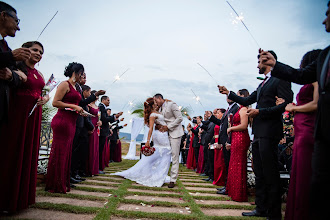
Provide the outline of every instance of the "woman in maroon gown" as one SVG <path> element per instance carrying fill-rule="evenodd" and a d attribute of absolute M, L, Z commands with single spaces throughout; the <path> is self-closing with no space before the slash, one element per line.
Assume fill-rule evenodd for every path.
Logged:
<path fill-rule="evenodd" d="M 285 220 L 305 220 L 309 219 L 310 184 L 312 173 L 312 168 L 311 164 L 314 145 L 314 140 L 313 136 L 317 105 L 319 95 L 318 90 L 318 83 L 316 83 L 304 85 L 300 90 L 296 97 L 297 103 L 296 107 L 292 104 L 287 105 L 286 110 L 295 113 L 294 120 L 294 128 L 295 136 L 293 148 L 293 157 L 290 178 L 290 182 L 286 207 Z M 300 67 L 303 68 L 315 60 L 320 52 L 320 50 L 314 50 L 305 54 L 302 60 Z"/>
<path fill-rule="evenodd" d="M 118 142 L 117 145 L 115 149 L 114 156 L 114 162 L 120 162 L 122 161 L 121 152 L 121 142 L 118 138 Z"/>
<path fill-rule="evenodd" d="M 224 158 L 222 146 L 221 148 L 218 144 L 220 127 L 219 125 L 215 125 L 214 132 L 214 143 L 215 147 L 214 152 L 214 179 L 213 184 L 219 186 L 224 186 L 227 176 Z M 216 118 L 221 119 L 225 110 L 223 111 L 218 111 L 217 114 L 214 115 Z"/>
<path fill-rule="evenodd" d="M 194 169 L 192 170 L 196 169 L 197 166 L 195 157 L 194 148 L 192 147 L 193 137 L 194 139 L 194 134 L 193 132 L 190 138 L 190 141 L 188 153 L 187 159 L 186 166 L 188 169 Z M 191 124 L 188 124 L 189 127 L 191 127 Z M 196 124 L 195 129 L 197 126 Z"/>
<path fill-rule="evenodd" d="M 35 203 L 38 157 L 41 123 L 42 110 L 41 106 L 46 103 L 49 99 L 48 95 L 40 99 L 42 94 L 42 90 L 45 84 L 42 74 L 34 68 L 36 63 L 40 61 L 42 57 L 44 49 L 41 43 L 34 41 L 23 44 L 22 47 L 31 49 L 31 57 L 23 63 L 19 63 L 19 67 L 27 76 L 27 81 L 23 83 L 17 90 L 11 93 L 8 117 L 8 121 L 13 122 L 9 124 L 3 124 L 0 130 L 2 136 L 7 138 L 1 140 L 0 154 L 2 157 L 0 161 L 1 172 L 0 173 L 0 211 L 15 212 L 26 208 L 30 205 Z M 30 117 L 28 115 L 36 103 L 39 103 Z"/>
<path fill-rule="evenodd" d="M 51 124 L 53 131 L 53 140 L 49 159 L 46 182 L 46 191 L 57 193 L 65 193 L 70 191 L 70 171 L 72 147 L 76 126 L 76 121 L 79 113 L 83 113 L 83 109 L 78 105 L 81 98 L 80 92 L 76 91 L 75 84 L 80 81 L 84 71 L 83 65 L 78 63 L 71 63 L 66 67 L 64 75 L 70 78 L 66 81 L 63 81 L 58 87 L 53 102 L 53 106 L 58 108 L 58 112 L 54 117 Z M 65 109 L 67 108 L 72 110 Z"/>
<path fill-rule="evenodd" d="M 231 126 L 227 130 L 227 134 L 231 133 L 231 147 L 230 145 L 231 154 L 228 172 L 227 187 L 228 195 L 235 201 L 240 202 L 244 202 L 248 201 L 247 190 L 247 152 L 250 145 L 250 138 L 248 132 L 248 124 L 247 107 L 241 106 L 240 108 L 233 117 L 231 122 Z M 243 97 L 249 96 L 249 92 L 245 89 L 243 89 L 238 91 L 237 95 Z"/>
<path fill-rule="evenodd" d="M 97 117 L 91 117 L 91 120 L 95 128 L 93 132 L 90 134 L 89 139 L 89 150 L 87 174 L 92 175 L 97 175 L 99 172 L 99 137 L 98 130 L 102 123 L 99 119 L 98 114 L 98 107 L 95 103 L 98 98 L 97 96 L 95 101 L 89 104 L 89 113 Z M 92 92 L 93 94 L 97 91 L 93 90 Z"/>

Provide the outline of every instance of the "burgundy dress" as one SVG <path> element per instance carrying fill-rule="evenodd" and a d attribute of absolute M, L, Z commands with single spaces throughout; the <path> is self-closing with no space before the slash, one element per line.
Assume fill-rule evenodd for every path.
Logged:
<path fill-rule="evenodd" d="M 195 169 L 197 167 L 196 162 L 195 156 L 194 149 L 192 146 L 192 144 L 194 136 L 193 132 L 190 138 L 190 141 L 188 153 L 187 159 L 186 166 L 188 169 Z"/>
<path fill-rule="evenodd" d="M 122 161 L 121 150 L 121 141 L 119 140 L 114 152 L 114 159 L 113 157 L 114 162 L 120 162 Z"/>
<path fill-rule="evenodd" d="M 231 144 L 231 154 L 228 172 L 227 186 L 228 194 L 234 201 L 240 202 L 244 202 L 248 201 L 247 190 L 247 152 L 250 145 L 250 138 L 248 133 L 248 129 L 241 131 L 234 131 L 231 133 L 232 137 Z M 240 124 L 240 117 L 239 113 L 242 107 L 241 107 L 233 117 L 232 122 L 232 126 L 236 126 Z"/>
<path fill-rule="evenodd" d="M 204 171 L 204 167 L 205 169 L 204 164 L 205 166 L 204 161 L 204 147 L 201 145 L 200 144 L 199 153 L 197 168 L 197 171 L 195 172 L 199 173 L 203 173 Z"/>
<path fill-rule="evenodd" d="M 213 184 L 219 186 L 224 186 L 225 184 L 226 179 L 227 175 L 226 170 L 224 159 L 223 150 L 223 148 L 219 149 L 214 149 L 214 179 Z M 220 126 L 218 125 L 216 125 L 214 129 L 214 134 L 218 134 L 216 135 L 215 136 L 215 143 L 218 143 L 219 134 Z"/>
<path fill-rule="evenodd" d="M 8 117 L 9 124 L 3 124 L 0 129 L 2 140 L 1 138 L 0 156 L 1 154 L 0 165 L 0 211 L 15 212 L 28 207 L 28 205 L 35 203 L 36 191 L 37 170 L 38 158 L 38 152 L 40 144 L 40 134 L 42 110 L 41 106 L 37 106 L 32 115 L 28 117 L 30 112 L 36 103 L 38 98 L 41 96 L 42 90 L 45 84 L 43 79 L 36 69 L 28 69 L 27 81 L 19 88 L 11 93 Z"/>
<path fill-rule="evenodd" d="M 300 220 L 309 219 L 310 184 L 312 172 L 311 162 L 312 160 L 312 155 L 314 147 L 314 139 L 313 137 L 316 112 L 303 113 L 297 112 L 294 117 L 294 124 L 295 138 L 293 148 L 293 156 L 288 194 L 286 209 L 285 219 L 295 219 Z M 313 100 L 314 85 L 308 84 L 302 87 L 296 97 L 298 106 L 303 105 Z"/>
<path fill-rule="evenodd" d="M 91 114 L 97 116 L 95 117 L 91 117 L 91 120 L 95 128 L 94 132 L 89 136 L 89 152 L 87 173 L 91 175 L 97 175 L 99 172 L 99 137 L 97 131 L 98 114 L 98 108 L 96 109 L 89 107 L 89 111 Z"/>
<path fill-rule="evenodd" d="M 45 190 L 51 192 L 61 193 L 65 193 L 70 191 L 70 169 L 72 152 L 72 148 L 73 140 L 76 128 L 76 122 L 78 115 L 76 112 L 62 109 L 58 109 L 57 113 L 54 117 L 52 121 L 51 126 L 53 130 L 53 140 L 49 159 L 46 182 L 46 186 Z M 65 82 L 69 84 L 70 91 L 63 96 L 62 102 L 67 103 L 78 105 L 81 97 L 80 93 L 67 81 Z"/>
<path fill-rule="evenodd" d="M 108 136 L 106 139 L 105 145 L 103 151 L 103 155 L 102 153 L 103 159 L 102 169 L 103 171 L 105 167 L 109 167 L 110 155 L 110 146 Z"/>

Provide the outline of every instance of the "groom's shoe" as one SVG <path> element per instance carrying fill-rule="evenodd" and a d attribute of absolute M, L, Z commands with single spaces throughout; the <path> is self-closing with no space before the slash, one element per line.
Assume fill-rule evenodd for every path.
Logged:
<path fill-rule="evenodd" d="M 168 186 L 168 188 L 174 188 L 175 184 L 174 182 L 170 182 Z"/>

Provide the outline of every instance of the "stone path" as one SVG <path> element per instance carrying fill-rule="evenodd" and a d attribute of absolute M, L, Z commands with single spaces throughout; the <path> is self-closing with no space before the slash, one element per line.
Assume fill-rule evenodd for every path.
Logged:
<path fill-rule="evenodd" d="M 202 177 L 192 171 L 180 166 L 179 179 L 174 189 L 169 189 L 166 184 L 162 187 L 156 188 L 145 187 L 120 177 L 108 175 L 111 173 L 127 169 L 138 161 L 124 161 L 120 163 L 111 163 L 106 170 L 106 174 L 92 177 L 81 183 L 69 193 L 65 194 L 54 194 L 45 192 L 42 185 L 37 187 L 37 193 L 36 204 L 30 208 L 15 215 L 7 216 L 0 216 L 1 219 L 67 219 L 71 220 L 98 219 L 116 219 L 120 220 L 129 219 L 223 219 L 264 219 L 262 218 L 249 218 L 240 216 L 242 212 L 253 210 L 255 207 L 248 202 L 234 202 L 227 196 L 216 194 L 216 186 L 209 182 L 205 182 Z"/>

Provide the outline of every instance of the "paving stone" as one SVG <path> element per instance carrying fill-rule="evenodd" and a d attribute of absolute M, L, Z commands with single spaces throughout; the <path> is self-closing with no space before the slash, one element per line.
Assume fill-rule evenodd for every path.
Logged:
<path fill-rule="evenodd" d="M 242 216 L 242 212 L 249 212 L 252 210 L 248 210 L 232 209 L 213 209 L 201 208 L 201 210 L 205 215 L 212 216 Z"/>
<path fill-rule="evenodd" d="M 94 183 L 107 184 L 120 184 L 120 182 L 114 182 L 108 181 L 104 181 L 96 180 L 88 179 L 83 182 L 86 182 Z"/>
<path fill-rule="evenodd" d="M 199 183 L 193 182 L 182 182 L 184 186 L 185 185 L 193 185 L 194 187 L 205 186 L 213 186 L 209 188 L 211 189 L 209 190 L 213 190 L 213 189 L 218 187 L 216 185 L 215 187 L 212 183 L 208 183 L 204 181 Z"/>
<path fill-rule="evenodd" d="M 102 189 L 118 189 L 118 187 L 116 186 L 104 186 L 94 185 L 80 184 L 76 184 L 76 186 L 83 187 L 95 188 Z"/>
<path fill-rule="evenodd" d="M 146 201 L 147 202 L 160 201 L 169 202 L 180 203 L 184 203 L 185 201 L 181 198 L 164 197 L 150 196 L 134 195 L 129 195 L 131 196 L 126 196 L 125 199 L 140 200 Z"/>
<path fill-rule="evenodd" d="M 86 195 L 101 197 L 110 197 L 108 196 L 109 194 L 110 193 L 97 192 L 93 192 L 85 191 L 81 190 L 71 189 L 69 193 L 70 194 Z"/>
<path fill-rule="evenodd" d="M 208 191 L 213 192 L 213 190 L 215 194 L 216 193 L 216 189 L 214 188 L 208 188 L 204 187 L 206 188 L 200 187 L 192 187 L 188 186 L 190 187 L 184 187 L 188 190 L 193 190 L 200 191 L 204 192 L 202 191 Z"/>
<path fill-rule="evenodd" d="M 189 214 L 190 210 L 185 209 L 185 207 L 179 207 L 181 208 L 175 207 L 169 207 L 155 206 L 153 207 L 145 205 L 145 206 L 134 204 L 119 204 L 117 210 L 130 211 L 139 211 L 153 213 L 170 213 L 185 214 Z"/>
<path fill-rule="evenodd" d="M 22 211 L 16 214 L 8 216 L 8 218 L 13 219 L 24 219 L 45 220 L 61 220 L 65 219 L 76 220 L 91 220 L 97 215 L 95 214 L 79 214 L 69 213 L 58 211 L 47 210 L 30 208 Z M 0 218 L 2 217 L 0 214 Z"/>
<path fill-rule="evenodd" d="M 104 203 L 106 202 L 100 201 L 93 201 L 76 199 L 60 197 L 38 197 L 40 196 L 36 197 L 36 203 L 42 202 L 46 202 L 58 204 L 65 204 L 78 206 L 89 207 L 104 207 Z"/>
<path fill-rule="evenodd" d="M 215 193 L 216 191 L 213 193 L 197 192 L 191 193 L 193 192 L 189 192 L 190 195 L 195 196 L 206 196 L 204 197 L 208 196 L 211 196 L 216 198 L 221 197 L 228 198 L 230 200 L 229 196 L 225 195 L 217 194 Z"/>
<path fill-rule="evenodd" d="M 206 182 L 201 179 L 191 179 L 183 178 L 181 179 L 180 177 L 180 181 L 185 182 Z"/>
<path fill-rule="evenodd" d="M 151 190 L 140 189 L 130 188 L 126 189 L 130 192 L 140 192 L 147 193 L 162 194 L 179 194 L 178 192 L 172 191 L 158 191 L 150 189 Z"/>
<path fill-rule="evenodd" d="M 252 205 L 248 202 L 242 202 L 228 201 L 212 200 L 201 200 L 195 199 L 195 201 L 197 204 L 212 205 L 219 205 L 217 204 L 222 205 L 243 205 L 250 206 Z"/>
<path fill-rule="evenodd" d="M 112 180 L 110 179 L 119 180 L 125 180 L 125 178 L 117 176 L 103 175 L 101 176 L 96 176 L 90 179 L 101 178 L 99 179 Z"/>

